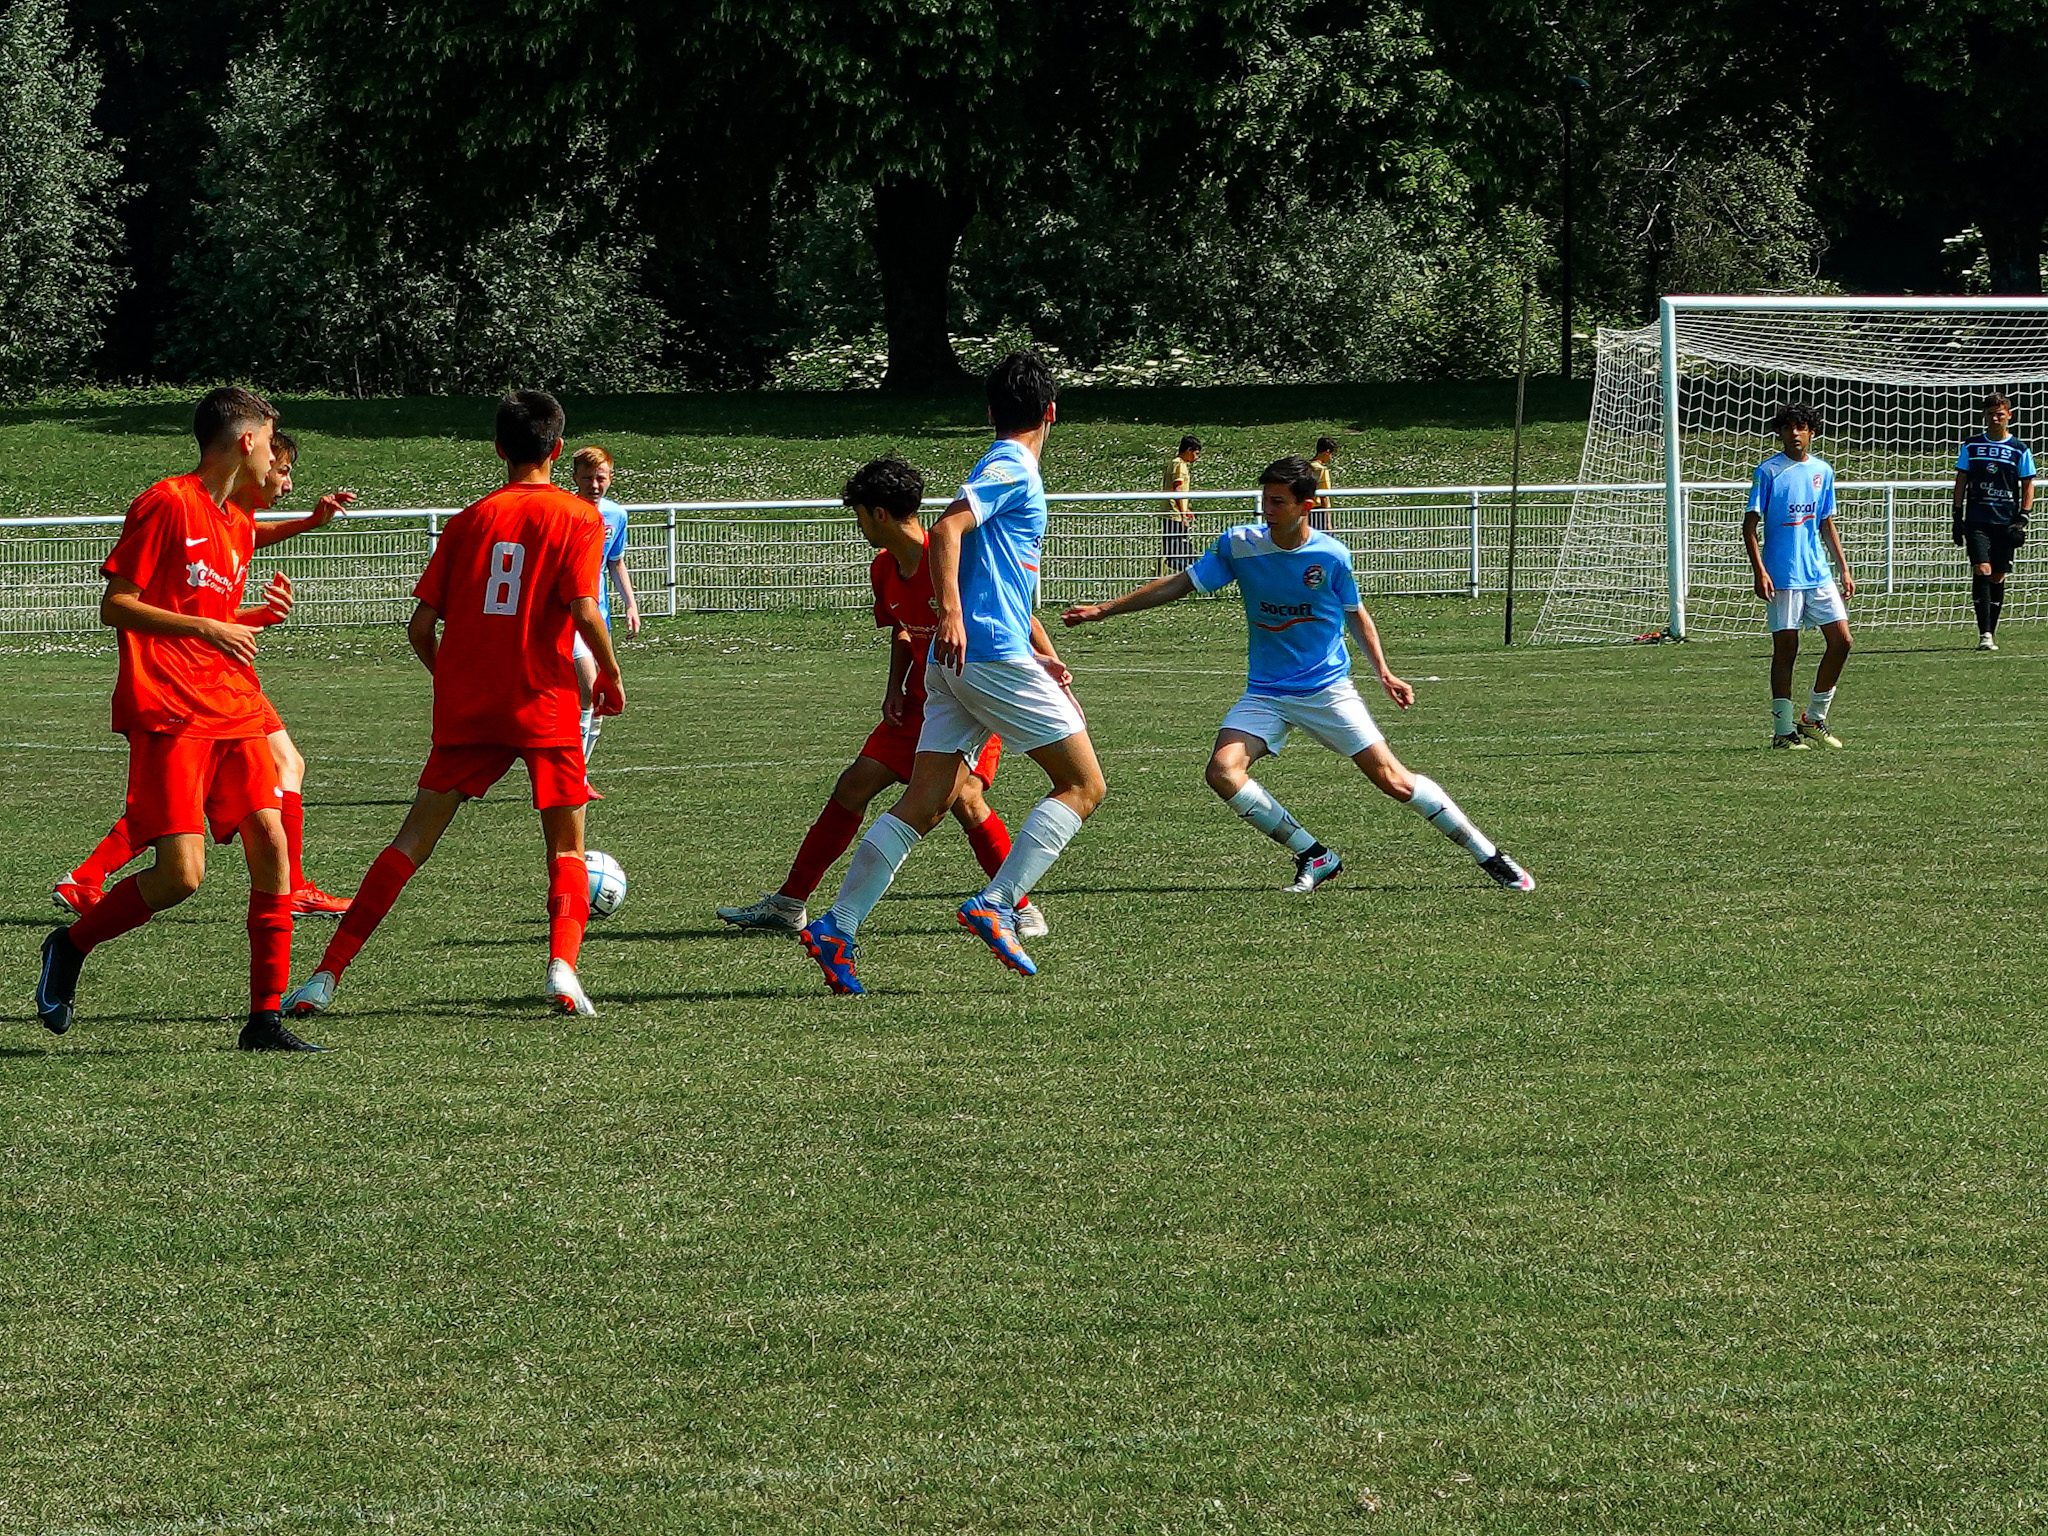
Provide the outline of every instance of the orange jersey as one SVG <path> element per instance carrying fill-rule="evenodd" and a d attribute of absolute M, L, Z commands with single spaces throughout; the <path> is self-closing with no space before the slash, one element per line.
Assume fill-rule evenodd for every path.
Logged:
<path fill-rule="evenodd" d="M 436 659 L 432 741 L 437 746 L 491 744 L 525 748 L 581 746 L 580 701 L 572 657 L 571 603 L 579 597 L 598 598 L 604 524 L 596 508 L 558 487 L 542 483 L 504 486 L 448 521 L 413 595 L 441 616 L 443 629 Z"/>
<path fill-rule="evenodd" d="M 176 613 L 233 623 L 240 608 L 253 542 L 253 524 L 239 509 L 218 507 L 196 475 L 159 481 L 138 497 L 128 510 L 119 539 L 102 567 L 103 574 L 134 583 L 146 604 Z M 113 729 L 121 734 L 143 731 L 199 738 L 234 739 L 264 735 L 264 701 L 253 668 L 233 661 L 202 639 L 143 634 L 119 630 L 120 659 L 112 712 Z"/>
<path fill-rule="evenodd" d="M 872 561 L 870 572 L 876 626 L 908 630 L 913 657 L 904 680 L 904 692 L 910 702 L 921 709 L 926 697 L 925 672 L 930 643 L 937 626 L 937 608 L 928 560 L 921 561 L 915 574 L 904 578 L 893 554 L 881 549 Z"/>

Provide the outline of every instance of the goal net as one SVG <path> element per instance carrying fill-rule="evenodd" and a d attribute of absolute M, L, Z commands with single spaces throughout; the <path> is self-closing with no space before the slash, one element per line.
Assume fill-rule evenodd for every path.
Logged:
<path fill-rule="evenodd" d="M 2048 451 L 2048 388 L 2048 301 L 2012 299 L 1925 300 L 1666 298 L 1659 325 L 1599 332 L 1594 395 L 1579 484 L 1560 554 L 1532 639 L 1541 642 L 1625 640 L 1661 631 L 1692 639 L 1757 634 L 1762 619 L 1740 533 L 1751 471 L 1778 447 L 1768 424 L 1777 405 L 1799 399 L 1816 406 L 1826 426 L 1813 449 L 1836 470 L 1839 527 L 1857 587 L 1850 614 L 1858 626 L 1971 626 L 1969 570 L 1951 535 L 1951 491 L 1958 448 L 1981 424 L 1983 398 L 1995 389 L 2013 400 L 2015 436 Z M 2018 554 L 2003 615 L 2007 622 L 2048 617 L 2048 590 L 2031 540 Z"/>

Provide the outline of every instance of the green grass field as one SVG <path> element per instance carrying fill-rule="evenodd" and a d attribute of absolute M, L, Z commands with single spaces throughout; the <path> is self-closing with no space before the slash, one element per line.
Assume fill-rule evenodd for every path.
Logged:
<path fill-rule="evenodd" d="M 545 949 L 538 836 L 519 779 L 466 813 L 313 1031 L 331 1053 L 287 1060 L 227 1051 L 244 997 L 243 876 L 230 853 L 193 903 L 92 958 L 72 1034 L 46 1037 L 28 1009 L 49 884 L 116 811 L 126 760 L 104 727 L 112 664 L 104 646 L 0 652 L 12 713 L 0 759 L 6 1018 L 0 1353 L 7 1427 L 0 1530 L 57 1533 L 646 1531 L 2014 1531 L 2044 1525 L 2043 993 L 2029 939 L 2042 914 L 2044 651 L 2025 629 L 1982 658 L 1958 635 L 1876 635 L 1853 658 L 1835 711 L 1846 752 L 1767 753 L 1763 643 L 1502 652 L 1497 611 L 1391 602 L 1378 613 L 1396 666 L 1422 693 L 1391 734 L 1542 882 L 1517 899 L 1326 752 L 1295 745 L 1263 777 L 1350 867 L 1310 901 L 1278 893 L 1291 867 L 1201 785 L 1207 741 L 1242 680 L 1241 619 L 1223 604 L 1139 618 L 1067 638 L 1112 794 L 1039 893 L 1054 925 L 1035 982 L 1004 973 L 951 919 L 977 872 L 950 825 L 920 850 L 866 931 L 868 999 L 833 999 L 793 944 L 720 932 L 710 908 L 770 886 L 873 715 L 884 652 L 858 620 L 677 620 L 625 647 L 631 708 L 603 737 L 591 841 L 623 860 L 633 892 L 584 952 L 597 1020 L 548 1017 L 536 999 Z M 424 747 L 427 684 L 390 629 L 277 636 L 264 675 L 307 756 L 311 871 L 347 890 L 398 822 Z M 991 797 L 1014 821 L 1043 781 L 1012 761 Z M 328 930 L 307 919 L 296 944 L 302 974 Z"/>
<path fill-rule="evenodd" d="M 1273 457 L 1307 451 L 1324 432 L 1340 440 L 1339 484 L 1374 486 L 1507 481 L 1510 472 L 1513 382 L 1437 384 L 1070 391 L 1046 462 L 1050 490 L 1107 490 L 1152 488 L 1183 433 L 1194 429 L 1206 444 L 1197 488 L 1246 487 Z M 956 485 L 987 446 L 983 404 L 974 398 L 909 401 L 867 393 L 812 395 L 765 393 L 566 399 L 571 445 L 602 440 L 620 462 L 615 494 L 630 501 L 836 497 L 849 473 L 877 453 L 903 452 L 939 485 Z M 282 400 L 283 423 L 304 443 L 294 507 L 304 509 L 324 489 L 352 488 L 374 507 L 460 506 L 494 488 L 490 400 L 434 398 L 398 400 Z M 152 480 L 191 468 L 191 398 L 155 391 L 0 409 L 0 516 L 115 514 Z M 1591 387 L 1531 381 L 1524 450 L 1526 482 L 1576 477 Z"/>

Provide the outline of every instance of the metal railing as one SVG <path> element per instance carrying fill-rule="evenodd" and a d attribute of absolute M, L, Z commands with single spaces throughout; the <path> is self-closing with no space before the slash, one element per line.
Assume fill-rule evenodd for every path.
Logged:
<path fill-rule="evenodd" d="M 644 615 L 863 608 L 872 602 L 867 573 L 873 553 L 836 500 L 678 501 L 629 505 L 627 564 Z M 1360 591 L 1375 596 L 1479 596 L 1504 590 L 1510 489 L 1499 485 L 1340 488 L 1330 493 L 1329 530 L 1352 548 Z M 1041 579 L 1046 604 L 1101 600 L 1150 579 L 1202 549 L 1227 526 L 1257 518 L 1254 490 L 1190 491 L 1191 527 L 1183 534 L 1162 517 L 1167 495 L 1159 490 L 1053 494 Z M 458 508 L 348 510 L 325 528 L 258 552 L 247 588 L 256 593 L 274 568 L 290 574 L 297 592 L 294 624 L 401 623 L 412 611 L 411 591 L 443 524 Z M 111 517 L 0 518 L 0 633 L 62 633 L 96 628 L 102 562 L 122 519 Z M 1859 565 L 1872 571 L 1870 534 L 1883 529 L 1885 586 L 1954 579 L 1944 481 L 1840 487 L 1846 530 L 1853 521 Z M 1535 597 L 1549 586 L 1576 497 L 1590 493 L 1633 504 L 1650 497 L 1661 508 L 1662 484 L 1566 484 L 1522 486 L 1516 504 L 1516 589 Z M 1709 545 L 1738 562 L 1741 487 L 1705 483 L 1688 488 L 1694 586 L 1718 576 Z"/>

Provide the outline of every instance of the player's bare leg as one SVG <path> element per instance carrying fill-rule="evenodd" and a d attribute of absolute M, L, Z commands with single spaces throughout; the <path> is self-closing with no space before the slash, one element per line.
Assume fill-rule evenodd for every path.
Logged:
<path fill-rule="evenodd" d="M 1253 827 L 1288 850 L 1296 860 L 1296 879 L 1284 889 L 1294 894 L 1309 894 L 1343 869 L 1341 857 L 1301 826 L 1265 787 L 1249 775 L 1252 764 L 1271 753 L 1265 739 L 1241 730 L 1225 729 L 1218 734 L 1205 774 L 1207 784 L 1228 806 Z"/>
<path fill-rule="evenodd" d="M 239 835 L 251 882 L 247 922 L 250 945 L 250 1013 L 238 1041 L 239 1049 L 253 1051 L 310 1051 L 320 1049 L 296 1037 L 282 1022 L 282 998 L 289 981 L 292 924 L 290 848 L 281 813 L 273 808 L 255 812 L 240 825 Z"/>
<path fill-rule="evenodd" d="M 388 913 L 409 880 L 429 858 L 467 796 L 457 791 L 431 791 L 421 788 L 397 835 L 370 866 L 351 905 L 312 975 L 287 995 L 283 1006 L 294 1016 L 305 1017 L 322 1011 L 332 1002 L 340 977 Z"/>
<path fill-rule="evenodd" d="M 1827 720 L 1836 687 L 1853 645 L 1847 620 L 1837 620 L 1821 626 L 1825 647 L 1808 705 L 1797 722 L 1797 733 L 1800 738 L 1830 748 L 1841 748 L 1842 742 L 1829 728 Z"/>
<path fill-rule="evenodd" d="M 1771 679 L 1774 747 L 1801 750 L 1807 749 L 1797 731 L 1795 706 L 1792 701 L 1793 673 L 1799 647 L 1800 632 L 1796 629 L 1771 631 L 1772 646 Z"/>
<path fill-rule="evenodd" d="M 747 907 L 718 907 L 715 912 L 724 921 L 749 930 L 796 934 L 808 923 L 807 903 L 824 874 L 853 843 L 870 803 L 882 793 L 905 782 L 884 764 L 868 756 L 856 757 L 840 775 L 826 803 L 804 839 L 782 886 Z"/>
<path fill-rule="evenodd" d="M 544 807 L 540 812 L 549 870 L 548 912 L 550 932 L 550 954 L 545 983 L 546 996 L 564 1013 L 594 1015 L 596 1010 L 581 986 L 576 970 L 590 914 L 588 875 L 585 863 L 585 818 L 583 805 Z"/>
<path fill-rule="evenodd" d="M 1383 740 L 1354 755 L 1353 760 L 1373 785 L 1394 800 L 1409 806 L 1445 836 L 1471 854 L 1487 874 L 1506 889 L 1524 892 L 1534 889 L 1533 877 L 1500 849 L 1470 820 L 1435 780 L 1406 768 Z"/>
<path fill-rule="evenodd" d="M 594 690 L 598 669 L 595 657 L 587 654 L 579 643 L 572 658 L 579 690 L 581 735 L 584 760 L 588 763 L 602 729 L 603 718 L 596 713 L 594 706 Z"/>
<path fill-rule="evenodd" d="M 1012 849 L 988 884 L 960 907 L 959 920 L 987 944 L 1001 963 L 1026 975 L 1036 975 L 1036 965 L 1018 943 L 1015 928 L 1015 911 L 1106 796 L 1106 782 L 1085 729 L 1027 752 L 1051 780 L 1048 795 L 1036 804 L 1014 835 Z"/>

